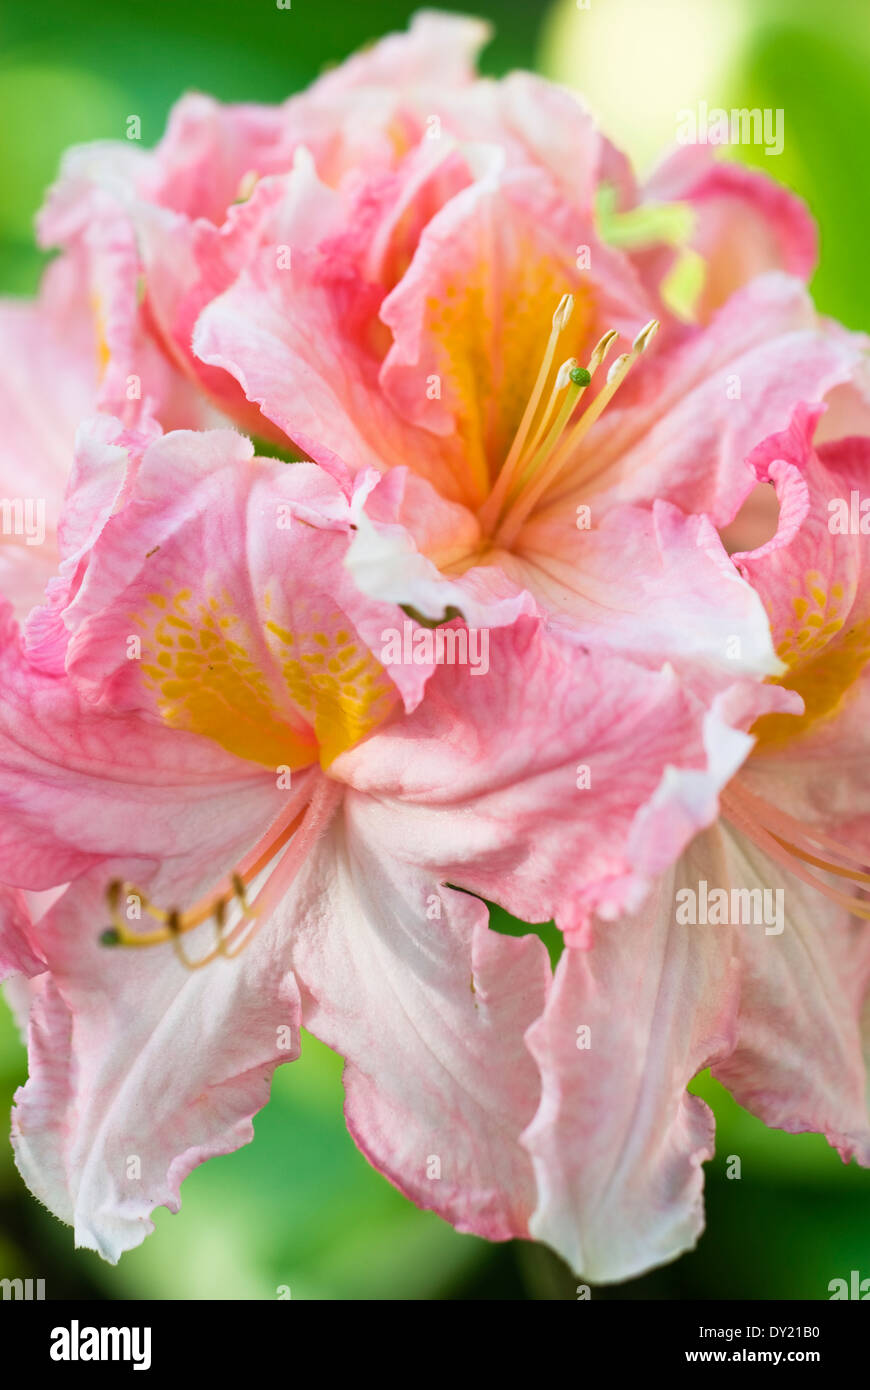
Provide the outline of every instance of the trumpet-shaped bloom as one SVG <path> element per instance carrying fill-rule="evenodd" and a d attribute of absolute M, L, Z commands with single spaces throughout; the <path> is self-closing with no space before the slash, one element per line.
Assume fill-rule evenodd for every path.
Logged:
<path fill-rule="evenodd" d="M 820 409 L 799 409 L 788 428 L 765 441 L 749 457 L 755 480 L 776 490 L 780 512 L 775 536 L 734 559 L 765 602 L 785 671 L 777 683 L 792 699 L 790 708 L 760 718 L 752 728 L 752 753 L 724 788 L 718 822 L 696 838 L 657 885 L 639 912 L 599 927 L 591 950 L 563 954 L 544 1017 L 530 1030 L 529 1043 L 543 1070 L 543 1101 L 525 1140 L 535 1160 L 543 1194 L 531 1230 L 545 1241 L 572 1229 L 568 1259 L 594 1280 L 619 1279 L 673 1256 L 693 1244 L 703 1224 L 701 1162 L 712 1154 L 712 1115 L 685 1086 L 706 1065 L 745 1107 L 778 1129 L 823 1132 L 844 1158 L 870 1165 L 870 1122 L 862 1019 L 870 976 L 870 935 L 867 928 L 868 798 L 863 772 L 870 635 L 866 573 L 869 526 L 861 509 L 870 453 L 868 435 L 829 436 L 863 419 L 860 393 L 841 396 L 821 443 Z M 569 1047 L 569 1022 L 582 1017 L 592 1030 L 595 1045 L 582 1069 Z M 553 1177 L 555 1155 L 575 1155 Z"/>
<path fill-rule="evenodd" d="M 489 669 L 386 657 L 385 638 L 411 624 L 399 606 L 363 595 L 346 566 L 356 499 L 375 479 L 339 482 L 317 466 L 263 460 L 234 432 L 137 432 L 100 418 L 83 428 L 59 534 L 61 568 L 20 639 L 9 625 L 3 646 L 0 872 L 12 905 L 3 922 L 4 969 L 30 975 L 31 1076 L 15 1108 L 18 1165 L 35 1192 L 76 1229 L 76 1239 L 113 1259 L 145 1236 L 154 1204 L 177 1208 L 179 1182 L 195 1163 L 250 1138 L 250 1116 L 265 1102 L 272 1067 L 295 1056 L 301 1023 L 345 1056 L 348 1122 L 359 1145 L 403 1190 L 464 1228 L 497 1238 L 527 1233 L 539 1186 L 521 1137 L 539 1104 L 540 1072 L 524 1036 L 544 1011 L 552 976 L 541 941 L 492 934 L 483 897 L 579 931 L 594 901 L 629 902 L 715 812 L 716 791 L 745 753 L 747 720 L 783 705 L 778 689 L 698 667 L 698 684 L 595 642 L 581 650 L 544 626 L 541 616 L 490 600 Z M 655 521 L 665 535 L 685 533 L 696 570 L 709 569 L 695 601 L 745 624 L 747 586 L 730 576 L 695 522 L 666 507 Z M 56 899 L 34 923 L 23 910 L 23 894 L 54 890 Z"/>
<path fill-rule="evenodd" d="M 865 931 L 846 924 L 861 871 L 862 798 L 851 771 L 821 803 L 805 769 L 842 752 L 863 681 L 865 603 L 860 551 L 818 546 L 818 499 L 859 479 L 863 444 L 812 444 L 823 401 L 862 421 L 861 340 L 818 320 L 804 285 L 815 259 L 814 229 L 798 201 L 766 180 L 683 150 L 642 186 L 573 96 L 525 74 L 484 82 L 472 70 L 484 25 L 427 14 L 275 109 L 185 97 L 155 152 L 104 144 L 71 152 L 40 220 L 87 366 L 69 374 L 70 416 L 102 410 L 81 428 L 61 508 L 62 449 L 45 443 L 56 495 L 50 564 L 14 592 L 23 628 L 4 610 L 0 665 L 0 961 L 28 1018 L 32 1073 L 14 1112 L 16 1156 L 28 1184 L 86 1245 L 113 1259 L 145 1236 L 156 1204 L 178 1209 L 180 1182 L 197 1162 L 245 1142 L 276 1063 L 294 1059 L 303 1025 L 346 1057 L 347 1124 L 368 1158 L 417 1203 L 487 1237 L 540 1236 L 592 1279 L 619 1279 L 679 1252 L 697 1236 L 711 1119 L 684 1087 L 707 1064 L 773 1124 L 824 1129 L 845 1153 L 868 1154 L 855 1016 L 867 979 Z M 788 935 L 676 925 L 673 898 L 699 876 L 739 878 L 762 852 L 790 884 Z M 775 539 L 730 559 L 720 537 L 760 479 L 775 482 L 782 507 Z M 530 922 L 553 918 L 568 943 L 554 976 L 541 941 L 491 932 L 485 899 Z M 181 431 L 218 413 L 298 462 L 264 458 L 234 430 Z M 836 916 L 824 946 L 809 924 L 814 893 Z M 797 1025 L 819 1044 L 816 1068 L 802 1067 Z M 18 459 L 32 442 L 29 417 L 15 435 Z M 687 296 L 680 275 L 700 263 L 704 274 Z"/>

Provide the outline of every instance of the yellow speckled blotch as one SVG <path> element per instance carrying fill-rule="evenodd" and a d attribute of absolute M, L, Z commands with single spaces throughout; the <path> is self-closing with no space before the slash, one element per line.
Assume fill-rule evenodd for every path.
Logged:
<path fill-rule="evenodd" d="M 319 747 L 321 763 L 326 767 L 342 752 L 351 747 L 380 724 L 389 712 L 396 698 L 395 688 L 382 666 L 349 628 L 346 617 L 337 611 L 295 603 L 293 630 L 271 620 L 266 623 L 266 637 L 280 666 L 288 690 L 294 702 L 312 722 Z"/>
<path fill-rule="evenodd" d="M 802 695 L 807 711 L 800 717 L 782 714 L 765 715 L 758 720 L 752 731 L 757 736 L 759 748 L 780 746 L 805 732 L 836 709 L 843 697 L 860 675 L 870 656 L 870 620 L 865 619 L 846 627 L 842 612 L 843 586 L 835 583 L 828 594 L 823 577 L 814 571 L 805 575 L 803 592 L 793 598 L 794 626 L 786 629 L 776 652 L 790 670 L 776 682 Z"/>
<path fill-rule="evenodd" d="M 292 628 L 267 620 L 262 635 L 281 673 L 295 712 L 280 704 L 266 674 L 251 653 L 260 645 L 241 619 L 231 611 L 229 598 L 195 602 L 187 589 L 171 597 L 156 592 L 149 596 L 150 613 L 135 619 L 144 630 L 142 671 L 147 685 L 156 693 L 160 715 L 169 725 L 205 735 L 236 756 L 272 768 L 306 766 L 319 759 L 325 766 L 383 721 L 395 698 L 395 689 L 383 669 L 351 631 L 344 614 L 309 611 L 303 603 L 294 606 Z"/>

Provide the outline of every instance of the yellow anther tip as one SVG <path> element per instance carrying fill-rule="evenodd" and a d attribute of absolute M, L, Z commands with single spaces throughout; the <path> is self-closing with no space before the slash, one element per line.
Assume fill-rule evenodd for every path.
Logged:
<path fill-rule="evenodd" d="M 641 353 L 649 346 L 656 334 L 660 326 L 660 322 L 654 319 L 648 322 L 640 331 L 636 337 L 632 345 L 633 352 Z"/>
<path fill-rule="evenodd" d="M 615 359 L 608 370 L 606 380 L 607 384 L 611 384 L 625 369 L 632 359 L 631 354 L 625 353 Z"/>
<path fill-rule="evenodd" d="M 571 357 L 562 363 L 557 374 L 556 381 L 556 389 L 561 390 L 566 387 L 570 378 L 571 371 L 578 365 L 576 358 Z"/>
<path fill-rule="evenodd" d="M 568 322 L 572 314 L 575 302 L 573 295 L 566 293 L 561 299 L 553 316 L 552 325 L 554 330 L 558 332 L 562 331 Z"/>

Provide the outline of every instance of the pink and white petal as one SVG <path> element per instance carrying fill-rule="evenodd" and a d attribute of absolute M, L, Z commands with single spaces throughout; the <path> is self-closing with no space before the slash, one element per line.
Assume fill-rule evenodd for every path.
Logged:
<path fill-rule="evenodd" d="M 462 15 L 452 15 L 424 9 L 414 15 L 406 32 L 390 34 L 363 52 L 354 55 L 334 70 L 321 77 L 311 90 L 311 94 L 323 99 L 348 92 L 380 86 L 412 88 L 420 84 L 448 88 L 462 86 L 474 79 L 477 54 L 491 36 L 491 26 L 482 20 Z"/>
<path fill-rule="evenodd" d="M 73 246 L 93 226 L 117 216 L 118 210 L 137 188 L 146 186 L 155 169 L 155 151 L 142 149 L 136 142 L 104 140 L 71 147 L 62 157 L 58 179 L 47 191 L 45 202 L 37 217 L 37 234 L 40 245 L 45 249 Z"/>
<path fill-rule="evenodd" d="M 286 124 L 280 107 L 247 103 L 224 104 L 202 93 L 187 93 L 172 108 L 164 135 L 154 152 L 148 179 L 139 179 L 138 192 L 150 202 L 183 215 L 184 219 L 205 219 L 219 227 L 239 193 L 239 185 L 246 174 L 268 175 L 287 167 Z"/>
<path fill-rule="evenodd" d="M 444 576 L 430 555 L 436 555 L 441 564 L 449 564 L 452 558 L 477 550 L 482 536 L 475 516 L 459 504 L 443 501 L 427 482 L 402 469 L 393 469 L 379 482 L 377 475 L 361 480 L 350 507 L 355 531 L 345 562 L 359 590 L 370 598 L 413 608 L 417 613 L 441 622 L 449 609 L 456 609 L 470 626 L 491 628 L 511 624 L 522 614 L 532 616 L 538 611 L 531 595 L 513 585 L 486 588 L 474 579 L 487 571 L 473 571 L 454 580 Z"/>
<path fill-rule="evenodd" d="M 164 860 L 196 860 L 204 889 L 235 863 L 288 806 L 287 797 L 304 793 L 304 776 L 289 794 L 259 767 L 243 763 L 199 735 L 168 728 L 132 713 L 111 715 L 83 701 L 65 678 L 48 676 L 32 667 L 10 636 L 5 643 L 0 662 L 0 880 L 10 886 L 41 891 L 68 882 L 114 856 L 140 857 L 143 871 Z"/>
<path fill-rule="evenodd" d="M 597 912 L 604 919 L 612 919 L 625 909 L 633 911 L 642 901 L 649 884 L 674 861 L 676 853 L 690 844 L 699 829 L 714 824 L 719 813 L 719 797 L 751 753 L 755 738 L 745 731 L 754 727 L 759 717 L 774 712 L 793 715 L 802 711 L 801 701 L 791 692 L 747 681 L 736 684 L 714 698 L 712 706 L 704 717 L 703 734 L 706 762 L 702 767 L 666 766 L 655 793 L 636 815 L 627 839 L 626 857 L 631 869 L 624 879 L 610 885 L 610 897 L 602 897 Z"/>
<path fill-rule="evenodd" d="M 93 326 L 75 305 L 67 266 L 55 262 L 46 274 L 39 300 L 34 304 L 5 300 L 0 307 L 0 410 L 4 423 L 0 453 L 0 491 L 12 508 L 13 528 L 0 537 L 0 590 L 21 617 L 42 600 L 45 586 L 57 566 L 57 525 L 71 464 L 76 427 L 81 417 L 92 412 L 98 382 Z M 17 499 L 21 506 L 20 528 L 14 507 Z"/>
<path fill-rule="evenodd" d="M 616 505 L 598 520 L 596 499 L 591 500 L 592 529 L 579 529 L 573 511 L 552 509 L 527 523 L 516 539 L 517 560 L 509 567 L 560 625 L 579 642 L 613 650 L 659 667 L 664 659 L 709 681 L 730 683 L 735 677 L 780 675 L 784 669 L 774 650 L 764 606 L 729 558 L 714 527 L 707 517 L 687 516 L 668 502 L 655 502 L 651 509 Z"/>
<path fill-rule="evenodd" d="M 707 326 L 684 335 L 678 346 L 657 355 L 655 345 L 634 369 L 618 395 L 578 449 L 570 465 L 570 477 L 547 498 L 544 511 L 591 503 L 598 515 L 615 503 L 669 499 L 687 511 L 707 512 L 718 527 L 731 521 L 756 483 L 755 473 L 744 462 L 749 453 L 765 436 L 786 428 L 798 404 L 819 402 L 834 386 L 850 380 L 862 348 L 858 338 L 827 333 L 819 324 L 804 286 L 798 281 L 775 272 L 759 277 L 732 297 Z"/>
<path fill-rule="evenodd" d="M 304 1026 L 345 1057 L 346 1118 L 352 1136 L 371 1162 L 419 1206 L 437 1211 L 459 1229 L 497 1240 L 525 1235 L 535 1196 L 530 1162 L 517 1141 L 538 1103 L 539 1077 L 522 1037 L 543 1006 L 551 974 L 546 950 L 535 936 L 513 939 L 488 931 L 486 905 L 444 885 L 443 880 L 395 851 L 398 842 L 383 839 L 378 819 L 371 820 L 368 796 L 349 791 L 339 816 L 314 850 L 279 913 L 291 945 L 291 960 L 302 993 Z"/>
<path fill-rule="evenodd" d="M 689 205 L 697 218 L 690 246 L 704 258 L 707 273 L 696 311 L 699 322 L 707 322 L 729 297 L 756 276 L 777 269 L 808 282 L 817 262 L 817 232 L 812 218 L 802 200 L 761 172 L 716 159 L 711 148 L 698 145 L 679 148 L 654 171 L 644 191 L 645 198 L 654 202 L 681 202 Z"/>
<path fill-rule="evenodd" d="M 761 443 L 747 460 L 761 482 L 774 483 L 780 504 L 779 527 L 774 537 L 755 551 L 735 554 L 734 560 L 756 589 L 767 609 L 779 655 L 789 668 L 782 682 L 802 694 L 807 710 L 799 725 L 776 719 L 765 724 L 761 743 L 769 749 L 787 745 L 822 721 L 837 716 L 863 672 L 870 649 L 870 612 L 865 573 L 870 563 L 870 535 L 861 532 L 870 528 L 859 508 L 870 466 L 870 440 L 856 437 L 823 445 L 816 451 L 812 442 L 821 409 L 800 407 L 787 428 Z"/>
<path fill-rule="evenodd" d="M 793 1132 L 811 1131 L 824 1134 L 846 1162 L 853 1156 L 870 1167 L 870 1113 L 867 1106 L 867 1076 L 862 1053 L 861 1011 L 870 978 L 870 929 L 773 861 L 725 821 L 719 827 L 720 851 L 730 882 L 741 887 L 783 890 L 784 931 L 741 926 L 736 944 L 742 966 L 739 1021 L 733 1054 L 713 1066 L 714 1073 L 742 1104 L 770 1126 Z"/>
<path fill-rule="evenodd" d="M 870 784 L 866 775 L 866 754 L 870 724 L 870 673 L 865 670 L 844 693 L 831 716 L 805 727 L 800 719 L 793 720 L 791 730 L 784 721 L 761 721 L 756 732 L 759 738 L 754 756 L 744 769 L 741 779 L 752 794 L 774 807 L 787 808 L 789 815 L 803 824 L 808 833 L 812 827 L 851 849 L 850 858 L 857 863 L 870 863 Z"/>
<path fill-rule="evenodd" d="M 237 756 L 273 769 L 329 760 L 386 718 L 401 696 L 410 708 L 420 699 L 432 665 L 400 666 L 391 677 L 379 660 L 385 630 L 401 627 L 405 614 L 394 604 L 373 602 L 360 592 L 344 565 L 352 524 L 348 499 L 336 480 L 314 464 L 287 465 L 254 457 L 250 441 L 230 431 L 174 432 L 147 445 L 121 507 L 114 511 L 88 555 L 86 570 L 61 617 L 71 633 L 65 669 L 90 700 L 107 699 L 115 710 L 141 709 L 171 725 L 206 735 Z"/>
<path fill-rule="evenodd" d="M 574 941 L 586 939 L 591 913 L 606 905 L 611 914 L 640 899 L 649 886 L 648 872 L 658 873 L 716 813 L 715 791 L 733 773 L 734 761 L 721 758 L 711 766 L 705 726 L 706 708 L 669 668 L 656 672 L 612 654 L 578 649 L 526 617 L 489 634 L 487 666 L 439 665 L 427 686 L 426 699 L 407 719 L 387 726 L 333 763 L 333 774 L 373 799 L 368 814 L 385 844 L 401 845 L 401 855 L 444 881 L 499 903 L 521 919 L 535 922 L 552 917 Z M 683 794 L 679 783 L 672 798 L 656 794 L 669 768 L 698 771 L 710 779 L 705 796 Z M 765 709 L 771 688 L 759 684 L 752 700 L 744 693 L 738 712 L 724 705 L 722 717 L 751 723 L 756 699 Z M 638 871 L 629 848 L 634 827 L 647 858 Z M 682 814 L 674 814 L 679 793 Z"/>
<path fill-rule="evenodd" d="M 864 353 L 855 368 L 849 382 L 835 388 L 826 397 L 827 410 L 819 422 L 815 438 L 816 446 L 849 436 L 870 435 L 870 350 L 870 338 L 864 335 Z M 851 333 L 833 320 L 825 320 L 826 331 L 849 338 Z"/>
<path fill-rule="evenodd" d="M 126 430 L 120 421 L 110 416 L 95 416 L 82 422 L 77 431 L 67 492 L 57 527 L 58 570 L 47 585 L 42 605 L 31 612 L 23 628 L 23 640 L 30 665 L 50 675 L 64 676 L 70 634 L 62 616 L 81 586 L 93 548 L 108 521 L 131 489 L 147 443 L 160 435 L 159 426 L 152 420 L 143 422 L 144 431 Z"/>
<path fill-rule="evenodd" d="M 34 927 L 26 894 L 19 889 L 0 883 L 0 981 L 20 974 L 29 977 L 40 974 L 45 968 L 45 962 L 35 939 Z"/>
<path fill-rule="evenodd" d="M 395 413 L 378 388 L 377 375 L 385 346 L 372 341 L 387 332 L 376 320 L 384 290 L 366 281 L 344 256 L 297 250 L 286 267 L 279 265 L 275 247 L 261 252 L 232 286 L 208 305 L 198 320 L 193 341 L 194 354 L 205 364 L 228 371 L 270 422 L 325 467 L 341 475 L 346 467 L 383 469 L 413 460 L 418 470 L 438 483 L 444 475 L 443 446 L 424 430 L 409 428 Z"/>
<path fill-rule="evenodd" d="M 692 1077 L 733 1047 L 737 998 L 737 974 L 729 928 L 682 927 L 675 924 L 675 890 L 693 875 L 691 855 L 663 878 L 638 915 L 600 926 L 590 950 L 566 949 L 560 960 L 547 1009 L 526 1035 L 544 1083 L 540 1109 L 522 1139 L 534 1162 L 540 1200 L 530 1224 L 531 1235 L 555 1248 L 579 1275 L 597 1284 L 625 1280 L 674 1258 L 694 1245 L 703 1227 L 703 1163 L 713 1155 L 714 1118 L 705 1104 L 685 1090 Z"/>
<path fill-rule="evenodd" d="M 151 1212 L 160 1204 L 177 1213 L 182 1179 L 207 1158 L 232 1151 L 253 1138 L 252 1116 L 267 1102 L 273 1067 L 299 1055 L 299 997 L 275 928 L 264 928 L 236 960 L 218 960 L 198 972 L 184 968 L 168 946 L 127 950 L 100 946 L 95 929 L 101 913 L 101 882 L 88 878 L 68 890 L 40 930 L 50 972 L 38 977 L 30 1014 L 30 1079 L 16 1097 L 12 1131 L 16 1162 L 28 1186 L 54 1214 L 74 1227 L 76 1246 L 95 1250 L 112 1263 L 152 1231 Z"/>
<path fill-rule="evenodd" d="M 151 329 L 179 370 L 198 384 L 221 410 L 254 433 L 269 429 L 257 407 L 246 400 L 235 378 L 194 358 L 190 345 L 199 312 L 231 284 L 249 261 L 266 245 L 274 259 L 312 246 L 340 229 L 345 214 L 336 195 L 318 180 L 309 153 L 299 148 L 289 173 L 260 178 L 245 200 L 230 205 L 219 224 L 203 216 L 193 219 L 169 207 L 139 199 L 132 202 L 127 213 L 135 232 L 147 285 L 145 307 Z"/>
<path fill-rule="evenodd" d="M 529 72 L 515 70 L 496 83 L 478 82 L 471 87 L 448 95 L 442 105 L 449 129 L 463 139 L 498 143 L 506 152 L 509 164 L 546 170 L 557 182 L 564 198 L 582 214 L 593 212 L 598 183 L 606 157 L 605 142 L 585 104 L 576 93 Z"/>
<path fill-rule="evenodd" d="M 39 221 L 40 238 L 44 246 L 62 246 L 66 251 L 57 264 L 73 283 L 78 310 L 90 317 L 99 377 L 96 398 L 79 415 L 91 413 L 94 406 L 122 417 L 127 425 L 135 425 L 156 409 L 165 428 L 203 426 L 213 422 L 213 408 L 195 392 L 178 364 L 173 364 L 154 338 L 146 289 L 139 233 L 132 211 L 140 194 L 147 199 L 159 172 L 156 153 L 137 151 L 125 142 L 100 142 L 71 149 L 62 162 L 60 179 L 50 191 Z"/>
<path fill-rule="evenodd" d="M 502 167 L 505 155 L 498 148 L 475 183 L 452 198 L 425 227 L 408 271 L 383 304 L 380 315 L 394 336 L 379 375 L 384 392 L 405 419 L 440 437 L 458 435 L 463 447 L 457 497 L 474 506 L 481 504 L 505 458 L 534 385 L 551 330 L 554 312 L 566 292 L 574 294 L 574 309 L 559 341 L 559 352 L 582 360 L 604 329 L 617 328 L 631 338 L 649 317 L 649 304 L 627 259 L 599 243 L 591 220 L 563 198 L 553 178 L 540 169 Z M 592 271 L 578 269 L 578 245 L 588 248 Z M 436 395 L 427 388 L 434 380 L 440 384 Z"/>

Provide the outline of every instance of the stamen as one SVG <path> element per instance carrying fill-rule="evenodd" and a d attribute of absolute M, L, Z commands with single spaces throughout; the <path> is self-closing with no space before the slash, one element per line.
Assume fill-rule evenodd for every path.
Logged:
<path fill-rule="evenodd" d="M 247 901 L 247 887 L 268 865 L 290 840 L 300 825 L 308 808 L 304 807 L 287 823 L 285 812 L 228 878 L 229 888 L 201 900 L 186 912 L 162 909 L 153 905 L 142 891 L 133 885 L 116 880 L 109 884 L 106 895 L 113 925 L 100 938 L 102 945 L 140 947 L 170 943 L 181 961 L 189 969 L 198 968 L 222 954 L 227 954 L 223 932 L 228 907 L 234 900 L 240 904 L 243 919 L 251 916 L 251 910 Z M 185 955 L 181 938 L 209 919 L 213 918 L 218 935 L 218 943 L 207 956 L 195 962 Z M 121 897 L 136 896 L 143 910 L 153 919 L 165 925 L 161 929 L 148 932 L 133 931 L 122 918 L 120 910 Z"/>
<path fill-rule="evenodd" d="M 255 170 L 249 170 L 241 179 L 235 197 L 235 203 L 241 203 L 247 201 L 251 196 L 259 180 L 259 173 Z"/>
<path fill-rule="evenodd" d="M 544 389 L 550 375 L 559 337 L 572 316 L 575 301 L 572 294 L 563 295 L 553 315 L 551 331 L 537 376 L 514 439 L 491 492 L 479 514 L 482 526 L 487 529 L 498 513 L 499 507 L 511 484 L 516 465 L 521 461 L 526 439 L 539 406 Z"/>
<path fill-rule="evenodd" d="M 526 454 L 526 458 L 533 460 L 537 453 L 542 441 L 547 435 L 557 396 L 570 382 L 582 388 L 572 403 L 573 408 L 586 386 L 590 384 L 592 378 L 589 370 L 578 365 L 573 357 L 563 364 L 558 375 L 548 404 Z M 532 465 L 528 462 L 520 477 L 519 485 L 521 488 L 523 478 Z M 566 420 L 570 414 L 570 409 L 565 416 Z"/>
<path fill-rule="evenodd" d="M 851 860 L 853 864 L 865 864 L 864 855 L 773 807 L 738 784 L 732 783 L 720 799 L 722 811 L 726 818 L 783 868 L 851 914 L 865 920 L 870 920 L 870 897 L 857 896 L 828 884 L 804 867 L 809 864 L 827 873 L 855 884 L 860 892 L 870 894 L 870 874 L 863 869 L 850 868 L 815 854 L 803 843 L 808 841 L 830 849 L 840 859 Z M 788 830 L 791 838 L 778 834 L 776 830 Z"/>
<path fill-rule="evenodd" d="M 577 359 L 572 357 L 566 360 L 560 367 L 539 423 L 523 457 L 527 458 L 535 453 L 551 422 L 557 399 L 561 392 L 568 386 L 572 372 L 578 369 Z"/>
<path fill-rule="evenodd" d="M 244 950 L 291 883 L 310 850 L 329 823 L 343 790 L 340 784 L 325 777 L 318 782 L 309 802 L 298 811 L 289 810 L 281 814 L 226 881 L 230 886 L 185 912 L 157 908 L 138 890 L 117 880 L 108 885 L 106 896 L 113 924 L 100 938 L 103 945 L 137 947 L 170 944 L 185 969 L 198 970 L 218 958 L 233 959 Z M 132 931 L 120 916 L 121 897 L 128 891 L 134 894 L 151 917 L 166 925 L 149 933 Z M 211 917 L 216 931 L 216 945 L 200 959 L 192 960 L 184 950 L 183 937 Z M 277 857 L 277 863 L 252 902 L 248 903 L 248 887 Z M 232 928 L 225 930 L 227 909 L 234 900 L 241 906 L 241 915 Z"/>
<path fill-rule="evenodd" d="M 558 394 L 571 382 L 585 390 L 618 335 L 617 330 L 608 330 L 597 343 L 591 354 L 587 368 L 581 368 L 573 357 L 566 360 L 559 369 L 547 406 L 533 438 L 513 472 L 520 474 L 517 489 L 521 490 L 524 484 L 534 473 L 540 458 L 545 457 L 545 452 L 540 446 L 550 423 Z M 571 412 L 582 394 L 582 390 L 572 396 L 571 409 L 563 413 L 563 423 L 570 417 Z M 550 431 L 547 437 L 553 441 L 558 440 L 558 432 Z M 505 489 L 501 489 L 502 500 Z"/>
<path fill-rule="evenodd" d="M 496 537 L 498 545 L 509 548 L 526 518 L 544 491 L 553 483 L 624 381 L 635 362 L 651 343 L 659 327 L 658 321 L 652 319 L 638 334 L 634 340 L 631 352 L 620 355 L 609 368 L 604 386 L 595 399 L 564 438 L 548 436 L 537 455 L 530 462 L 521 481 L 519 494 L 514 499 Z M 612 331 L 603 337 L 591 355 L 588 369 L 591 377 L 600 365 L 610 345 L 618 335 Z"/>
<path fill-rule="evenodd" d="M 539 444 L 530 455 L 519 477 L 517 485 L 519 494 L 540 467 L 560 438 L 569 419 L 592 379 L 592 374 L 588 368 L 582 368 L 576 363 L 576 359 L 571 359 L 563 365 L 557 378 L 557 386 L 567 386 L 564 399 L 555 419 Z"/>

